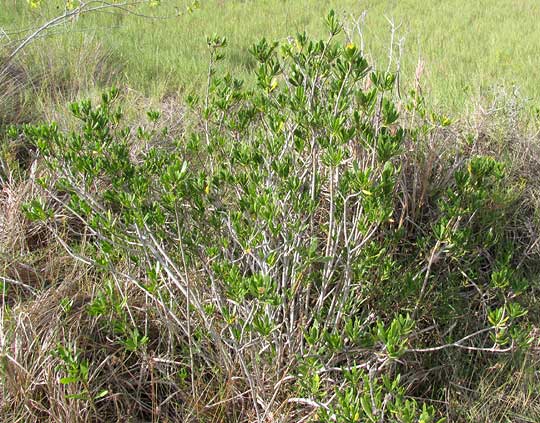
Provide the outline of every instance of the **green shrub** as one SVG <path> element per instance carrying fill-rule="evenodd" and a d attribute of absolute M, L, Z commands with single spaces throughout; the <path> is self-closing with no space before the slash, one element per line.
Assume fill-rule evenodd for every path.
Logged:
<path fill-rule="evenodd" d="M 207 39 L 211 58 L 207 96 L 188 98 L 191 116 L 185 132 L 177 138 L 156 128 L 160 112 L 148 111 L 148 125 L 123 128 L 118 89 L 105 93 L 97 107 L 85 100 L 71 105 L 71 113 L 82 122 L 76 131 L 64 132 L 55 124 L 24 127 L 24 132 L 35 144 L 50 173 L 39 181 L 49 194 L 49 203 L 37 200 L 26 205 L 27 216 L 53 228 L 64 215 L 76 221 L 91 245 L 81 245 L 81 237 L 66 238 L 64 246 L 98 275 L 97 295 L 86 311 L 127 355 L 165 354 L 184 364 L 178 377 L 160 381 L 163 398 L 185 383 L 209 406 L 196 415 L 210 414 L 217 397 L 226 402 L 225 419 L 240 421 L 282 413 L 289 422 L 310 415 L 312 421 L 429 422 L 442 418 L 440 411 L 409 396 L 421 388 L 414 371 L 435 373 L 428 381 L 434 399 L 443 394 L 435 372 L 448 358 L 448 352 L 493 354 L 526 348 L 530 340 L 519 295 L 528 290 L 524 276 L 512 264 L 521 247 L 513 241 L 508 229 L 520 192 L 510 188 L 504 164 L 489 156 L 469 156 L 457 146 L 442 153 L 435 164 L 423 142 L 449 123 L 446 118 L 425 112 L 419 95 L 412 92 L 408 108 L 418 118 L 408 119 L 394 95 L 396 79 L 393 73 L 373 71 L 354 44 L 339 44 L 340 24 L 332 11 L 326 20 L 330 35 L 326 41 L 311 41 L 304 33 L 283 44 L 261 41 L 249 50 L 257 61 L 255 89 L 247 89 L 231 75 L 218 76 L 213 69 L 227 40 L 214 36 Z M 145 297 L 146 306 L 135 313 L 117 286 L 126 283 L 136 287 Z M 163 409 L 169 419 L 180 421 L 191 413 L 178 407 Z M 85 393 L 93 397 L 91 382 L 85 378 Z"/>

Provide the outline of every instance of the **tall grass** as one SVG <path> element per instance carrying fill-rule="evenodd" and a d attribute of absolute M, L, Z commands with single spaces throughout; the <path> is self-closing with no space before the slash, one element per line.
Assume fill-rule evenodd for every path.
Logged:
<path fill-rule="evenodd" d="M 433 104 L 455 112 L 463 112 L 479 98 L 493 98 L 493 87 L 503 85 L 509 90 L 515 85 L 523 97 L 532 99 L 532 104 L 539 99 L 540 89 L 534 77 L 534 70 L 538 65 L 536 47 L 540 39 L 540 30 L 536 24 L 540 17 L 540 7 L 536 1 L 528 0 L 517 2 L 511 0 L 426 2 L 411 0 L 396 2 L 385 1 L 327 0 L 283 0 L 240 1 L 209 0 L 201 3 L 200 9 L 189 15 L 176 18 L 155 20 L 106 13 L 83 17 L 57 30 L 58 34 L 37 42 L 25 60 L 38 67 L 41 60 L 31 59 L 45 51 L 53 65 L 69 73 L 71 78 L 88 72 L 78 50 L 82 40 L 88 37 L 123 66 L 119 79 L 150 96 L 159 97 L 171 92 L 198 90 L 204 80 L 207 58 L 204 45 L 206 35 L 217 33 L 227 37 L 232 48 L 221 68 L 236 75 L 246 75 L 254 66 L 253 60 L 245 53 L 251 43 L 263 36 L 272 39 L 283 39 L 298 32 L 306 31 L 315 35 L 322 35 L 323 28 L 317 16 L 332 7 L 345 16 L 359 18 L 366 12 L 359 25 L 367 52 L 379 66 L 386 66 L 393 22 L 395 29 L 394 59 L 398 56 L 397 43 L 403 38 L 403 49 L 401 61 L 403 90 L 413 85 L 419 61 L 423 64 L 422 80 Z M 31 25 L 58 12 L 58 1 L 47 2 L 37 11 L 29 10 L 25 1 L 4 1 L 0 21 L 0 27 L 9 30 Z M 185 8 L 186 1 L 165 0 L 160 8 L 147 8 L 144 13 L 170 16 Z"/>
<path fill-rule="evenodd" d="M 1 214 L 2 313 L 0 326 L 3 414 L 11 421 L 134 421 L 327 422 L 380 421 L 398 423 L 482 420 L 486 416 L 538 420 L 535 367 L 538 341 L 536 309 L 539 230 L 535 165 L 540 154 L 526 143 L 511 102 L 490 112 L 500 127 L 486 123 L 481 130 L 459 126 L 429 108 L 420 90 L 399 96 L 396 74 L 371 68 L 356 43 L 352 43 L 332 12 L 324 21 L 331 35 L 318 43 L 303 35 L 274 44 L 263 39 L 249 49 L 254 64 L 250 82 L 245 83 L 218 70 L 226 40 L 218 36 L 208 38 L 209 79 L 200 96 L 186 96 L 181 124 L 170 128 L 170 111 L 150 109 L 135 123 L 124 121 L 121 104 L 130 91 L 108 90 L 97 102 L 79 101 L 69 107 L 75 122 L 9 127 L 0 157 L 3 208 Z M 493 398 L 507 402 L 498 409 Z"/>
<path fill-rule="evenodd" d="M 168 421 L 267 422 L 436 421 L 539 421 L 538 273 L 540 269 L 540 152 L 536 127 L 520 119 L 525 101 L 508 87 L 483 87 L 511 81 L 495 56 L 516 42 L 512 33 L 535 16 L 535 6 L 493 31 L 498 10 L 458 1 L 442 4 L 310 1 L 209 1 L 191 14 L 160 20 L 113 13 L 82 16 L 31 44 L 4 73 L 3 121 L 0 150 L 0 416 L 12 422 Z M 0 27 L 29 27 L 58 13 L 54 2 L 32 11 L 21 1 L 5 1 Z M 521 46 L 512 71 L 526 95 L 535 95 L 525 73 L 527 46 Z M 349 17 L 343 28 L 332 13 L 321 22 L 321 10 L 334 4 Z M 167 15 L 183 2 L 163 2 L 162 7 L 138 9 L 142 13 Z M 325 41 L 289 36 L 304 30 Z M 456 110 L 464 119 L 454 122 L 445 115 Z M 64 104 L 87 95 L 92 101 L 76 101 L 67 110 Z M 469 100 L 483 105 L 466 114 Z M 100 92 L 114 82 L 123 89 Z M 37 119 L 49 121 L 43 125 L 23 125 Z M 476 35 L 469 25 L 492 33 Z M 264 35 L 279 42 L 258 41 Z"/>

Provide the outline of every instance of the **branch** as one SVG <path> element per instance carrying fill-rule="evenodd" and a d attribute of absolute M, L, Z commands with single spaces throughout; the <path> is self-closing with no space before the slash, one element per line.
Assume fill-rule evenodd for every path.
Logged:
<path fill-rule="evenodd" d="M 145 4 L 151 0 L 142 0 L 128 1 L 120 3 L 112 3 L 102 0 L 91 0 L 87 2 L 81 2 L 80 5 L 72 10 L 67 10 L 61 15 L 56 17 L 37 28 L 20 43 L 11 53 L 1 66 L 6 67 L 25 47 L 40 36 L 43 32 L 61 24 L 71 18 L 77 16 L 89 13 L 103 11 L 106 9 L 117 9 L 124 13 L 148 19 L 170 19 L 178 16 L 180 14 L 165 16 L 155 16 L 142 14 L 129 10 L 127 7 Z M 7 33 L 3 31 L 6 35 Z M 19 33 L 24 31 L 19 31 Z"/>
<path fill-rule="evenodd" d="M 406 353 L 411 352 L 416 352 L 420 353 L 425 352 L 434 352 L 453 347 L 456 347 L 468 350 L 474 351 L 478 351 L 498 353 L 503 353 L 511 351 L 515 348 L 512 346 L 502 349 L 495 347 L 487 348 L 477 347 L 462 345 L 463 342 L 478 335 L 491 331 L 493 328 L 489 328 L 485 328 L 462 338 L 456 342 L 443 345 L 435 347 L 418 349 L 409 349 L 405 351 Z"/>

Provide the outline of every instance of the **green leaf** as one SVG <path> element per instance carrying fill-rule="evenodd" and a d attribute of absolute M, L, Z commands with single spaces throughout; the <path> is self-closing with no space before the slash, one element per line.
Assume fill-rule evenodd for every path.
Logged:
<path fill-rule="evenodd" d="M 102 390 L 93 398 L 98 399 L 99 399 L 103 398 L 108 395 L 109 391 L 105 389 L 103 390 Z"/>

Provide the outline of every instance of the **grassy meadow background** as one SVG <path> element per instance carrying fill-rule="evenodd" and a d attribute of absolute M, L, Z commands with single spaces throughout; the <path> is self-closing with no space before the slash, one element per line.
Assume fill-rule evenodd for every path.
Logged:
<path fill-rule="evenodd" d="M 540 1 L 528 0 L 203 0 L 189 13 L 190 0 L 161 0 L 159 5 L 81 15 L 43 33 L 20 52 L 0 74 L 0 272 L 2 292 L 0 314 L 0 409 L 14 422 L 113 421 L 111 416 L 138 416 L 129 421 L 197 422 L 280 421 L 334 422 L 336 416 L 313 407 L 312 397 L 346 416 L 339 423 L 359 421 L 368 406 L 357 400 L 370 389 L 384 392 L 383 383 L 331 373 L 354 363 L 346 356 L 352 337 L 342 340 L 348 311 L 333 289 L 351 281 L 348 253 L 358 254 L 357 278 L 347 291 L 359 317 L 346 323 L 377 341 L 360 351 L 375 362 L 387 352 L 385 327 L 403 331 L 395 342 L 408 350 L 381 365 L 390 376 L 401 375 L 403 386 L 388 396 L 434 407 L 432 415 L 448 422 L 540 422 L 540 277 Z M 329 36 L 323 19 L 332 8 L 346 29 L 338 37 L 340 60 L 363 55 L 374 69 L 399 72 L 398 85 L 385 88 L 368 71 L 352 83 L 329 62 L 329 80 L 314 103 L 325 118 L 318 121 L 300 89 L 291 92 L 277 73 L 257 87 L 257 59 L 247 50 L 262 38 L 278 41 L 300 55 L 303 49 L 286 41 L 304 31 L 315 41 Z M 42 0 L 38 8 L 23 0 L 0 0 L 0 60 L 38 26 L 63 13 L 66 0 Z M 484 322 L 493 309 L 515 301 L 527 309 L 522 316 L 516 305 L 516 333 L 531 329 L 530 350 L 503 350 L 489 337 L 496 324 Z M 155 213 L 156 252 L 135 236 L 129 211 L 134 201 Z M 206 334 L 206 324 L 225 338 L 237 336 L 237 316 L 227 309 L 246 311 L 241 348 L 226 348 L 230 363 Z M 205 99 L 210 53 L 206 37 L 214 34 L 228 38 L 223 59 L 216 64 L 216 84 Z M 96 204 L 112 204 L 104 221 L 82 202 L 65 200 L 90 179 Z M 282 284 L 281 303 L 256 303 L 275 287 L 251 272 L 256 265 L 275 271 Z M 330 309 L 337 317 L 324 322 L 325 334 L 314 322 L 307 332 L 291 304 L 300 304 L 308 317 L 315 304 L 323 314 Z M 258 213 L 279 211 L 286 235 L 270 233 Z M 187 301 L 162 269 L 175 261 L 178 280 L 188 285 Z M 235 231 L 261 229 L 241 240 L 220 218 L 239 219 Z M 413 332 L 393 317 L 402 311 L 419 318 Z M 204 319 L 191 310 L 190 289 L 199 290 Z M 100 224 L 110 230 L 118 249 L 98 239 Z M 298 206 L 298 220 L 288 208 L 311 195 L 319 206 Z M 82 185 L 46 187 L 62 174 Z M 361 247 L 341 246 L 349 226 Z M 221 75 L 226 73 L 245 80 L 250 93 Z M 122 106 L 127 130 L 120 133 L 116 105 Z M 279 363 L 274 360 L 272 338 L 282 342 Z M 208 266 L 222 256 L 239 267 Z M 288 75 L 294 75 L 294 66 L 280 55 Z M 254 318 L 267 311 L 278 323 Z M 326 367 L 317 368 L 313 356 L 324 357 Z M 55 121 L 59 127 L 25 127 Z M 294 226 L 304 218 L 311 231 Z M 121 273 L 106 273 L 112 261 Z M 241 294 L 229 296 L 227 282 Z M 506 331 L 506 314 L 497 330 Z M 482 335 L 476 345 L 467 335 Z M 346 207 L 358 214 L 351 221 Z M 120 90 L 103 95 L 113 85 Z M 353 403 L 357 412 L 343 410 Z"/>
<path fill-rule="evenodd" d="M 184 12 L 187 2 L 164 0 L 159 7 L 149 7 L 141 13 L 170 17 L 166 19 L 149 19 L 111 12 L 87 15 L 54 30 L 27 48 L 20 58 L 30 73 L 36 74 L 59 92 L 83 92 L 116 82 L 120 82 L 153 98 L 199 90 L 205 81 L 208 58 L 205 37 L 214 33 L 227 37 L 229 44 L 222 67 L 236 76 L 245 76 L 254 68 L 254 60 L 247 51 L 251 44 L 262 37 L 277 41 L 303 31 L 315 37 L 323 35 L 322 15 L 331 8 L 350 23 L 350 33 L 358 43 L 362 37 L 365 51 L 371 63 L 380 68 L 387 67 L 392 36 L 391 21 L 394 25 L 393 71 L 400 55 L 402 88 L 410 87 L 417 76 L 431 103 L 449 112 L 465 112 L 480 100 L 488 102 L 503 91 L 514 93 L 534 106 L 540 98 L 537 43 L 540 38 L 540 5 L 534 0 L 427 1 L 325 0 L 259 0 L 255 1 L 215 0 L 202 1 L 199 8 L 192 13 L 170 18 L 178 11 Z M 1 4 L 0 27 L 8 32 L 34 25 L 58 13 L 61 8 L 59 0 L 44 2 L 39 9 L 31 9 L 25 1 L 3 0 Z"/>

